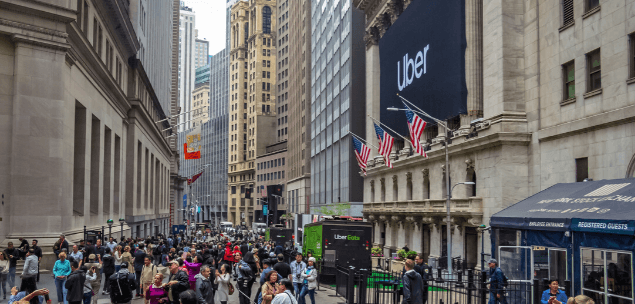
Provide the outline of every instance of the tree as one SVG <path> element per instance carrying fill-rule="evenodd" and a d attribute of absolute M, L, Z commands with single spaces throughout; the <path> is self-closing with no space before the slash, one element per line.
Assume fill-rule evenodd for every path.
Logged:
<path fill-rule="evenodd" d="M 337 203 L 335 204 L 328 205 L 326 206 L 322 206 L 319 210 L 320 213 L 324 215 L 333 216 L 342 216 L 347 214 L 347 210 L 351 207 L 349 203 Z"/>

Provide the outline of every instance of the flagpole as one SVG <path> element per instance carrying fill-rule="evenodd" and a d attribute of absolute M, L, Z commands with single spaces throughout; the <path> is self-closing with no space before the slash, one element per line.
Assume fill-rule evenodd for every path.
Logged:
<path fill-rule="evenodd" d="M 369 143 L 368 142 L 357 135 L 349 131 L 348 133 L 352 135 L 358 139 L 359 140 L 366 144 L 368 146 L 372 147 L 376 149 L 378 149 L 378 148 Z"/>
<path fill-rule="evenodd" d="M 414 147 L 414 145 L 411 140 L 403 136 L 397 132 L 388 127 L 388 126 L 373 118 L 372 116 L 368 115 L 373 121 L 377 122 L 385 127 L 389 130 L 396 134 L 400 137 L 407 141 Z"/>
<path fill-rule="evenodd" d="M 431 116 L 411 102 L 402 96 L 398 94 L 397 95 L 398 97 L 409 104 L 416 109 L 421 114 L 435 121 L 436 122 L 442 124 L 447 130 L 447 125 L 442 121 L 435 118 Z M 406 107 L 408 107 L 409 108 L 407 104 Z"/>

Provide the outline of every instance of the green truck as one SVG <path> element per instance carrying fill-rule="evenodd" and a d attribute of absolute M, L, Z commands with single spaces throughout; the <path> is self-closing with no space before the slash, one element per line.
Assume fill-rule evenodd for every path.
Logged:
<path fill-rule="evenodd" d="M 318 260 L 333 261 L 337 260 L 342 264 L 346 263 L 357 268 L 371 269 L 371 265 L 370 250 L 372 246 L 372 238 L 373 228 L 371 223 L 358 221 L 340 220 L 327 220 L 305 225 L 303 231 L 303 254 L 306 256 L 309 252 Z"/>

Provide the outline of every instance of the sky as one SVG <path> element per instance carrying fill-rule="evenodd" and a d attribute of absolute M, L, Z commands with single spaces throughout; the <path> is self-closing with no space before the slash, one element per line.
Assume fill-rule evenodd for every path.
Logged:
<path fill-rule="evenodd" d="M 213 55 L 225 48 L 226 40 L 225 41 L 226 31 L 226 0 L 184 0 L 186 6 L 191 7 L 196 15 L 196 27 L 198 30 L 198 38 L 209 40 L 209 55 Z"/>

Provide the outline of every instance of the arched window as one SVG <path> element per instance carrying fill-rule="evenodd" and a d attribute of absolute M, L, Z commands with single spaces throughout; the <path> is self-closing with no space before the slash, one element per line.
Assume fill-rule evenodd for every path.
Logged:
<path fill-rule="evenodd" d="M 262 13 L 263 27 L 263 33 L 266 34 L 270 34 L 271 32 L 271 17 L 272 11 L 270 7 L 269 6 L 265 6 L 263 9 Z"/>

